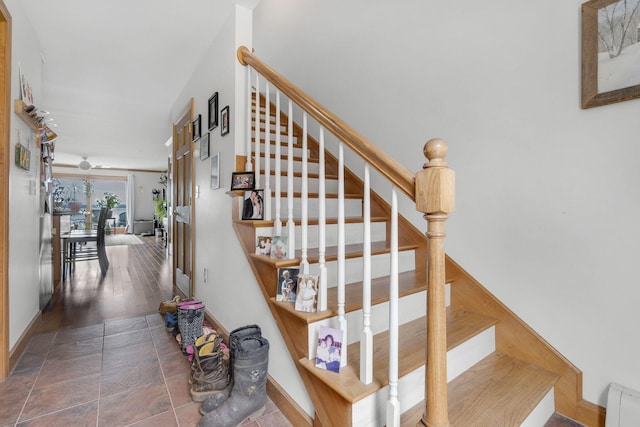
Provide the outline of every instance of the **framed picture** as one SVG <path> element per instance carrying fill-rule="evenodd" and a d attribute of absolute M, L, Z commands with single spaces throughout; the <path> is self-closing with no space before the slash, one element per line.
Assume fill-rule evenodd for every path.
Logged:
<path fill-rule="evenodd" d="M 221 128 L 221 135 L 223 136 L 229 133 L 229 106 L 225 106 L 221 111 L 221 121 L 222 123 Z"/>
<path fill-rule="evenodd" d="M 242 214 L 242 220 L 264 220 L 264 190 L 258 189 L 252 189 L 244 192 L 244 198 Z"/>
<path fill-rule="evenodd" d="M 312 313 L 317 311 L 318 276 L 302 274 L 298 276 L 297 293 L 294 309 L 297 311 Z"/>
<path fill-rule="evenodd" d="M 272 238 L 272 236 L 268 235 L 258 235 L 256 239 L 256 248 L 255 255 L 262 255 L 270 257 Z"/>
<path fill-rule="evenodd" d="M 316 353 L 316 357 L 315 366 L 319 368 L 328 370 L 334 372 L 339 372 L 341 363 L 341 356 L 342 338 L 343 334 L 341 330 L 321 325 L 318 331 L 318 345 Z"/>
<path fill-rule="evenodd" d="M 253 189 L 255 185 L 255 176 L 254 172 L 233 172 L 232 177 L 231 190 L 244 190 Z"/>
<path fill-rule="evenodd" d="M 220 154 L 219 152 L 211 157 L 211 181 L 210 185 L 211 189 L 216 189 L 220 188 L 219 167 L 220 163 L 219 162 Z"/>
<path fill-rule="evenodd" d="M 640 27 L 640 0 L 591 0 L 582 4 L 582 108 L 589 108 L 632 99 L 640 97 L 640 75 L 636 64 L 640 63 Z"/>
<path fill-rule="evenodd" d="M 293 302 L 296 300 L 296 295 L 299 271 L 301 270 L 297 267 L 287 267 L 285 268 L 278 268 L 278 282 L 276 296 L 276 301 Z"/>
<path fill-rule="evenodd" d="M 271 254 L 271 259 L 288 259 L 288 236 L 274 236 L 272 241 Z"/>
<path fill-rule="evenodd" d="M 216 92 L 208 99 L 208 130 L 212 130 L 218 126 L 218 92 Z"/>
<path fill-rule="evenodd" d="M 204 160 L 208 158 L 209 156 L 209 132 L 206 132 L 200 139 L 200 160 Z"/>
<path fill-rule="evenodd" d="M 194 120 L 192 124 L 193 124 L 193 132 L 192 139 L 193 141 L 197 141 L 201 136 L 201 116 L 199 113 Z"/>

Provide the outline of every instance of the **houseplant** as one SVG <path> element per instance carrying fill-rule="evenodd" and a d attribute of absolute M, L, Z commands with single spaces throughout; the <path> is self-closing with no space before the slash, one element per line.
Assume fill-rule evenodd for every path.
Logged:
<path fill-rule="evenodd" d="M 104 195 L 103 199 L 97 200 L 96 203 L 100 208 L 105 207 L 111 210 L 120 203 L 120 201 L 119 196 L 111 192 L 105 192 Z"/>
<path fill-rule="evenodd" d="M 73 184 L 69 190 L 70 194 L 69 208 L 71 212 L 75 212 L 73 213 L 79 212 L 81 206 L 81 202 L 79 200 L 78 202 L 78 197 L 82 191 L 81 191 L 80 187 L 76 184 Z"/>

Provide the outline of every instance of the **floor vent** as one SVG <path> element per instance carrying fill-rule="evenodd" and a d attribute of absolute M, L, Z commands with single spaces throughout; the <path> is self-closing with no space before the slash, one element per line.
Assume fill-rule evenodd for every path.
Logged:
<path fill-rule="evenodd" d="M 640 426 L 640 392 L 627 388 L 618 384 L 612 383 L 609 389 L 607 403 L 606 423 L 604 427 L 635 427 Z"/>

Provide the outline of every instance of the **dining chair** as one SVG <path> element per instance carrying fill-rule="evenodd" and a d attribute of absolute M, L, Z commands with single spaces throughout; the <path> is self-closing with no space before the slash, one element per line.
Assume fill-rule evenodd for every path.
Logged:
<path fill-rule="evenodd" d="M 108 208 L 101 208 L 99 214 L 97 230 L 88 230 L 81 232 L 71 232 L 61 236 L 63 243 L 63 278 L 75 268 L 75 263 L 81 261 L 98 260 L 101 270 L 102 276 L 106 276 L 109 267 L 109 263 L 105 247 L 105 228 L 108 212 Z M 86 244 L 96 242 L 95 248 Z"/>

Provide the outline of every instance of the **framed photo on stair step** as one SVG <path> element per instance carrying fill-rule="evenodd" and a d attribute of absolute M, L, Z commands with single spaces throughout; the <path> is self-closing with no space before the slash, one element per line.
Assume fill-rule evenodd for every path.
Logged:
<path fill-rule="evenodd" d="M 297 295 L 294 310 L 309 313 L 315 313 L 317 310 L 318 277 L 318 276 L 304 274 L 298 276 Z"/>
<path fill-rule="evenodd" d="M 316 367 L 338 373 L 339 372 L 341 363 L 342 331 L 338 329 L 334 329 L 326 326 L 320 326 L 318 330 L 318 345 L 316 353 L 316 360 L 315 365 Z"/>
<path fill-rule="evenodd" d="M 292 302 L 296 301 L 296 296 L 299 271 L 301 270 L 297 267 L 286 267 L 282 268 L 278 268 L 278 274 L 276 296 L 276 301 L 287 302 Z"/>

